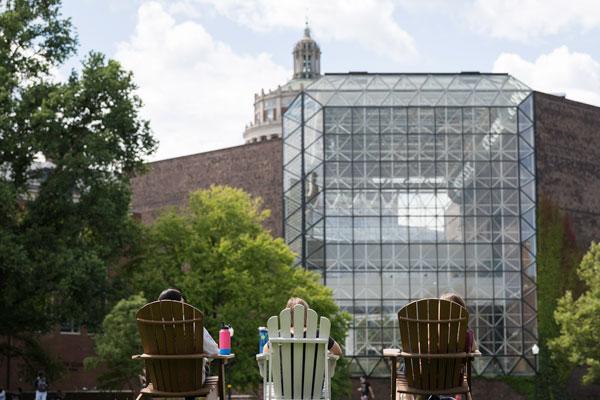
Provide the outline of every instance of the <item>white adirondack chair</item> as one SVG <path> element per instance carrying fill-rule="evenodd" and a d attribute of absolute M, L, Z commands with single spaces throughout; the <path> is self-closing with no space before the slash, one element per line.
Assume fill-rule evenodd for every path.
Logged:
<path fill-rule="evenodd" d="M 293 316 L 295 337 L 291 334 L 292 314 L 289 308 L 282 310 L 279 316 L 272 316 L 267 323 L 270 347 L 265 353 L 256 356 L 263 381 L 264 400 L 295 400 L 330 399 L 331 379 L 335 371 L 335 363 L 339 357 L 329 353 L 327 348 L 331 324 L 328 318 L 320 317 L 319 325 L 317 313 L 313 309 L 308 309 L 305 322 L 305 310 L 303 305 L 296 305 L 293 310 Z M 306 326 L 305 335 L 299 336 L 303 326 Z"/>

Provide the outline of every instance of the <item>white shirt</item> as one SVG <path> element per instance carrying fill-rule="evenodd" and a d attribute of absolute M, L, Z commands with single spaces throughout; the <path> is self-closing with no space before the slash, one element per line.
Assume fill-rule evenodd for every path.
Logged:
<path fill-rule="evenodd" d="M 6 400 L 6 393 L 3 389 L 1 392 L 0 390 L 0 400 Z"/>
<path fill-rule="evenodd" d="M 208 331 L 203 327 L 203 353 L 214 355 L 218 354 L 219 350 L 218 346 Z M 205 380 L 205 374 L 207 359 L 203 359 L 202 379 L 203 384 Z"/>
<path fill-rule="evenodd" d="M 203 328 L 203 352 L 209 354 L 218 354 L 219 350 L 219 348 L 217 344 L 210 334 L 206 329 L 207 328 Z"/>

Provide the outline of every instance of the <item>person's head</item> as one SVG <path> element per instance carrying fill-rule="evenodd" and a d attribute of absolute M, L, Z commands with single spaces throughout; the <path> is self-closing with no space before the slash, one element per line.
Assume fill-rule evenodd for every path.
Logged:
<path fill-rule="evenodd" d="M 450 292 L 444 294 L 440 296 L 440 299 L 454 302 L 460 305 L 464 308 L 466 308 L 466 305 L 464 299 L 459 295 L 455 293 Z"/>
<path fill-rule="evenodd" d="M 166 300 L 181 301 L 185 301 L 185 299 L 180 290 L 173 288 L 170 288 L 166 289 L 159 295 L 158 300 Z"/>
<path fill-rule="evenodd" d="M 307 317 L 307 313 L 309 308 L 309 306 L 307 302 L 301 298 L 297 297 L 293 297 L 288 300 L 287 305 L 286 307 L 292 311 L 291 325 L 294 326 L 293 314 L 293 310 L 296 305 L 300 305 L 304 306 L 304 325 L 305 325 Z"/>
<path fill-rule="evenodd" d="M 367 379 L 366 375 L 362 375 L 360 378 L 360 382 L 363 383 L 365 383 Z"/>
<path fill-rule="evenodd" d="M 44 372 L 40 370 L 39 372 L 38 370 L 38 377 L 43 377 L 45 376 Z"/>

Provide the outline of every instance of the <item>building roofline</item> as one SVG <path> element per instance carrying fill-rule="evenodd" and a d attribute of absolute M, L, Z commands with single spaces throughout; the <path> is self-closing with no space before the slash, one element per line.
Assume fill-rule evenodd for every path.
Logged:
<path fill-rule="evenodd" d="M 533 91 L 535 95 L 540 95 L 554 99 L 552 100 L 558 101 L 574 106 L 588 108 L 597 111 L 600 109 L 600 106 L 598 106 L 580 101 L 567 98 L 566 96 L 549 93 L 538 91 Z"/>
<path fill-rule="evenodd" d="M 434 75 L 444 75 L 448 76 L 463 75 L 485 75 L 506 76 L 510 74 L 506 73 L 486 72 L 472 71 L 450 72 L 378 72 L 356 71 L 349 71 L 347 72 L 326 72 L 323 76 L 356 75 L 365 75 L 369 76 L 378 75 L 386 75 L 390 76 L 403 75 L 421 75 L 425 76 Z"/>
<path fill-rule="evenodd" d="M 256 142 L 248 143 L 244 143 L 239 145 L 227 147 L 201 152 L 185 155 L 153 161 L 148 162 L 143 165 L 154 165 L 160 163 L 165 162 L 203 155 L 222 152 L 241 148 L 246 147 L 251 147 L 275 141 L 280 141 L 281 139 L 280 137 L 276 137 Z"/>

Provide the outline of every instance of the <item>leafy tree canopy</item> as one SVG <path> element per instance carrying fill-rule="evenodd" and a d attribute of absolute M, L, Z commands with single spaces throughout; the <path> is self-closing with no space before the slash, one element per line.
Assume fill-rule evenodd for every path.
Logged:
<path fill-rule="evenodd" d="M 121 260 L 136 243 L 138 228 L 132 223 L 128 210 L 130 199 L 129 178 L 143 167 L 143 158 L 156 148 L 148 122 L 140 117 L 141 100 L 137 97 L 131 73 L 123 70 L 119 64 L 98 53 L 91 53 L 84 59 L 80 73 L 73 72 L 66 82 L 57 82 L 50 74 L 75 53 L 77 42 L 70 20 L 60 16 L 60 0 L 11 0 L 0 3 L 0 321 L 0 335 L 10 335 L 18 339 L 30 338 L 35 332 L 45 332 L 63 320 L 92 325 L 101 321 L 114 286 L 109 284 L 108 268 Z"/>
<path fill-rule="evenodd" d="M 577 273 L 579 277 L 586 285 L 586 291 L 575 300 L 570 290 L 560 299 L 558 307 L 555 313 L 555 318 L 560 328 L 560 335 L 549 343 L 550 349 L 565 357 L 573 366 L 581 365 L 587 367 L 587 371 L 583 378 L 583 383 L 600 383 L 600 252 L 600 243 L 592 243 L 588 252 L 583 258 L 578 268 Z"/>
<path fill-rule="evenodd" d="M 347 315 L 340 312 L 332 297 L 331 290 L 321 285 L 318 275 L 300 268 L 291 268 L 294 256 L 281 239 L 274 239 L 261 225 L 269 212 L 261 211 L 260 203 L 241 190 L 216 186 L 208 190 L 191 193 L 188 210 L 182 213 L 170 212 L 163 215 L 149 228 L 140 260 L 129 272 L 135 292 L 143 291 L 149 300 L 155 299 L 164 288 L 173 287 L 181 289 L 188 302 L 204 311 L 206 327 L 216 338 L 221 322 L 230 323 L 234 328 L 233 349 L 236 354 L 235 365 L 230 369 L 233 386 L 242 389 L 256 389 L 260 380 L 254 355 L 258 349 L 258 326 L 265 326 L 268 318 L 279 313 L 285 306 L 289 297 L 298 296 L 303 298 L 321 315 L 329 317 L 332 321 L 332 336 L 342 343 L 347 330 Z M 347 391 L 348 373 L 343 361 L 336 372 L 336 383 L 332 391 L 341 397 Z"/>
<path fill-rule="evenodd" d="M 133 391 L 132 381 L 140 374 L 142 362 L 130 359 L 133 354 L 142 354 L 142 348 L 135 317 L 138 310 L 146 304 L 147 300 L 140 293 L 119 301 L 107 315 L 102 324 L 102 332 L 94 336 L 96 356 L 85 359 L 85 364 L 87 368 L 105 367 L 98 379 L 100 388 L 120 388 L 127 386 Z"/>

